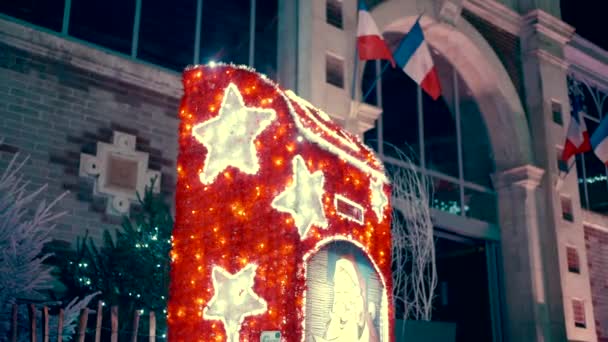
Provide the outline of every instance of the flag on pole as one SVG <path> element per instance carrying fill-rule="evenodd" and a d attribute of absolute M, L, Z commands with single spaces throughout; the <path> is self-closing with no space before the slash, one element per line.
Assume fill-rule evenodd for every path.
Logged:
<path fill-rule="evenodd" d="M 599 126 L 595 131 L 591 137 L 590 142 L 594 152 L 599 159 L 608 167 L 608 116 L 606 116 L 601 122 Z"/>
<path fill-rule="evenodd" d="M 429 48 L 425 40 L 418 18 L 410 31 L 406 35 L 394 53 L 394 59 L 398 66 L 424 90 L 435 100 L 441 95 L 441 90 L 439 81 Z"/>
<path fill-rule="evenodd" d="M 589 136 L 583 116 L 581 114 L 583 113 L 582 106 L 583 105 L 581 95 L 576 94 L 572 97 L 571 110 L 571 117 L 567 132 L 566 139 L 562 156 L 562 160 L 567 162 L 573 155 L 586 152 L 591 150 L 591 146 Z"/>
<path fill-rule="evenodd" d="M 373 60 L 380 59 L 389 60 L 394 68 L 395 62 L 393 56 L 385 41 L 381 35 L 374 21 L 366 7 L 363 1 L 359 1 L 357 34 L 357 46 L 359 58 L 361 60 Z"/>

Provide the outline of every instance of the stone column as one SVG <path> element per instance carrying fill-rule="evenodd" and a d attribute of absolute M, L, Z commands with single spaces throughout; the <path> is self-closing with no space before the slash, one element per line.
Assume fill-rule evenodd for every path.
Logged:
<path fill-rule="evenodd" d="M 524 102 L 533 139 L 532 147 L 535 157 L 535 164 L 545 170 L 547 174 L 539 186 L 539 236 L 543 244 L 540 253 L 543 266 L 546 319 L 545 339 L 563 341 L 567 340 L 592 342 L 596 340 L 589 282 L 582 274 L 574 275 L 567 270 L 567 246 L 576 247 L 582 264 L 586 260 L 584 236 L 581 219 L 577 209 L 579 205 L 575 174 L 576 170 L 572 171 L 567 179 L 563 188 L 557 190 L 555 183 L 559 176 L 556 146 L 563 146 L 565 139 L 565 133 L 569 120 L 569 104 L 566 77 L 568 66 L 564 59 L 564 48 L 573 35 L 574 29 L 557 18 L 540 9 L 534 9 L 522 17 L 521 39 L 522 80 L 524 91 Z M 585 302 L 586 328 L 575 328 L 571 301 L 576 298 Z M 561 195 L 571 198 L 575 217 L 571 222 L 562 218 Z M 554 122 L 552 110 L 554 101 L 561 105 L 564 118 L 564 126 Z"/>
<path fill-rule="evenodd" d="M 548 338 L 547 327 L 546 298 L 544 284 L 544 276 L 545 272 L 542 257 L 542 243 L 540 239 L 540 227 L 538 213 L 540 195 L 539 186 L 545 171 L 531 165 L 526 165 L 494 174 L 493 181 L 497 193 L 499 208 L 499 222 L 501 229 L 502 271 L 504 291 L 504 325 L 506 341 L 512 342 L 521 341 L 563 341 L 563 339 L 554 339 Z"/>

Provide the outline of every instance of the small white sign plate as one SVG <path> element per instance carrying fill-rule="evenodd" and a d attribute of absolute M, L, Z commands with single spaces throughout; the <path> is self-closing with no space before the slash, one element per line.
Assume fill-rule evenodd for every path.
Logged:
<path fill-rule="evenodd" d="M 280 342 L 281 340 L 281 335 L 280 331 L 263 331 L 260 337 L 260 342 Z"/>

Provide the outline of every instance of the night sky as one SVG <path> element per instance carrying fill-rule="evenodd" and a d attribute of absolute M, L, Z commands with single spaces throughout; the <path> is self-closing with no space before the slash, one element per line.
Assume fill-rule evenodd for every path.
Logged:
<path fill-rule="evenodd" d="M 608 19 L 608 13 L 606 10 L 608 3 L 604 0 L 561 0 L 561 12 L 563 20 L 575 28 L 577 34 L 601 47 L 605 50 L 608 50 L 608 32 L 605 20 Z"/>

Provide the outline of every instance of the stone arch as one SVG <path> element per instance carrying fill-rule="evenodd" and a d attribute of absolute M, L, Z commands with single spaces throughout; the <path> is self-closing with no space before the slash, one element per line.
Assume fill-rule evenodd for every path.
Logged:
<path fill-rule="evenodd" d="M 471 90 L 485 120 L 494 157 L 497 172 L 526 164 L 532 164 L 531 138 L 525 113 L 520 99 L 510 78 L 496 54 L 477 30 L 463 18 L 457 21 L 456 27 L 439 22 L 431 16 L 423 15 L 420 21 L 428 44 L 447 59 L 458 71 Z M 407 33 L 418 17 L 419 10 L 415 1 L 386 1 L 375 8 L 371 13 L 382 33 Z"/>

